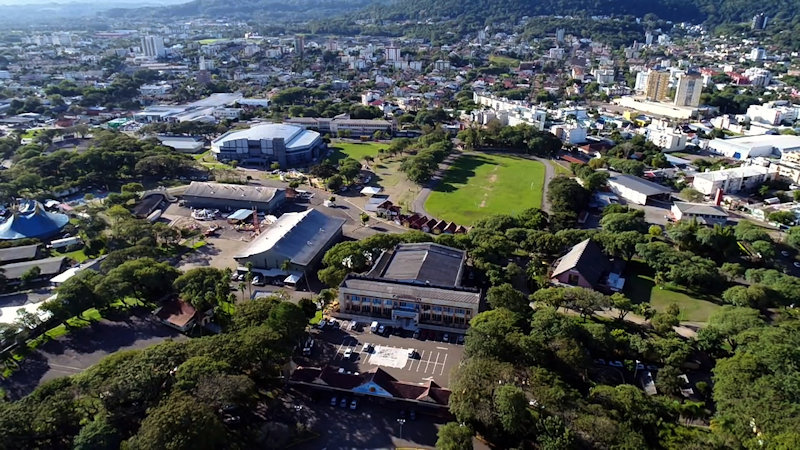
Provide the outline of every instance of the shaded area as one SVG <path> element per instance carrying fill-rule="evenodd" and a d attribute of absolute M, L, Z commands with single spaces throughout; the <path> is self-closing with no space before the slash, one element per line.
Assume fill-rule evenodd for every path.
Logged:
<path fill-rule="evenodd" d="M 20 364 L 20 368 L 9 378 L 0 382 L 0 387 L 6 391 L 9 398 L 17 399 L 31 392 L 41 383 L 58 377 L 76 374 L 95 364 L 109 354 L 123 350 L 141 349 L 168 339 L 187 339 L 180 333 L 149 318 L 146 312 L 141 312 L 127 319 L 114 321 L 103 319 L 84 328 L 75 329 L 65 336 L 45 343 L 26 357 Z"/>

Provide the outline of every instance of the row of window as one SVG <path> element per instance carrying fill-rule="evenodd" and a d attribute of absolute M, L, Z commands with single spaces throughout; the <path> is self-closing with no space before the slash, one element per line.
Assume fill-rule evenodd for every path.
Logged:
<path fill-rule="evenodd" d="M 349 300 L 355 305 L 359 304 L 362 306 L 371 305 L 374 307 L 379 307 L 382 305 L 388 308 L 396 308 L 413 311 L 426 311 L 431 310 L 437 313 L 455 314 L 462 315 L 469 315 L 471 311 L 466 309 L 435 305 L 423 304 L 392 300 L 366 297 L 362 297 L 355 295 L 347 295 L 345 300 Z"/>

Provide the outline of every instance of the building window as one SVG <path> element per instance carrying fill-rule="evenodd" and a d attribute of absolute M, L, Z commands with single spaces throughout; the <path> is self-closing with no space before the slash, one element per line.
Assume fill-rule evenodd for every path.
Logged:
<path fill-rule="evenodd" d="M 579 283 L 579 276 L 575 274 L 569 274 L 568 279 L 568 284 L 573 285 L 578 285 Z"/>

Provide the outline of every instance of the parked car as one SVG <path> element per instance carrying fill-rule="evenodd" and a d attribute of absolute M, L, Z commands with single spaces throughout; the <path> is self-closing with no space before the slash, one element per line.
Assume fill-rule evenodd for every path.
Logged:
<path fill-rule="evenodd" d="M 364 343 L 363 346 L 362 351 L 365 352 L 371 352 L 374 350 L 374 346 L 370 343 Z"/>
<path fill-rule="evenodd" d="M 380 325 L 378 328 L 378 334 L 384 334 L 385 330 L 385 326 L 384 325 Z"/>
<path fill-rule="evenodd" d="M 346 398 L 342 398 L 340 402 L 340 406 L 341 408 L 345 408 L 347 407 L 348 403 Z"/>
<path fill-rule="evenodd" d="M 415 330 L 412 336 L 415 339 L 419 339 L 421 334 L 419 329 L 418 329 L 416 330 Z"/>
<path fill-rule="evenodd" d="M 444 335 L 442 337 L 442 341 L 445 342 L 449 342 L 449 335 L 448 333 L 444 333 Z"/>
<path fill-rule="evenodd" d="M 357 408 L 357 400 L 355 399 L 353 399 L 350 404 L 350 409 L 352 410 L 356 410 Z"/>
<path fill-rule="evenodd" d="M 418 355 L 417 351 L 414 349 L 409 349 L 408 356 L 408 358 L 415 359 Z"/>
<path fill-rule="evenodd" d="M 350 348 L 348 348 L 344 353 L 343 357 L 346 359 L 350 359 L 352 357 L 353 353 L 352 349 Z"/>
<path fill-rule="evenodd" d="M 338 397 L 334 396 L 331 398 L 330 405 L 332 406 L 336 406 L 337 402 L 337 398 Z"/>
<path fill-rule="evenodd" d="M 265 285 L 264 281 L 263 280 L 260 276 L 255 276 L 252 281 L 252 284 L 256 286 L 261 286 Z"/>
<path fill-rule="evenodd" d="M 464 335 L 458 335 L 457 342 L 460 345 L 464 344 L 465 339 Z"/>
<path fill-rule="evenodd" d="M 416 415 L 415 410 L 413 410 L 413 409 L 409 411 L 409 416 L 410 420 L 414 420 L 416 419 Z"/>

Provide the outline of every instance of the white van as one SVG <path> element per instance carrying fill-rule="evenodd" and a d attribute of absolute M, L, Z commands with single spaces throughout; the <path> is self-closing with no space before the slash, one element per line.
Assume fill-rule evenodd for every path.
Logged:
<path fill-rule="evenodd" d="M 375 333 L 378 330 L 379 324 L 377 321 L 373 321 L 370 328 L 371 332 Z"/>

